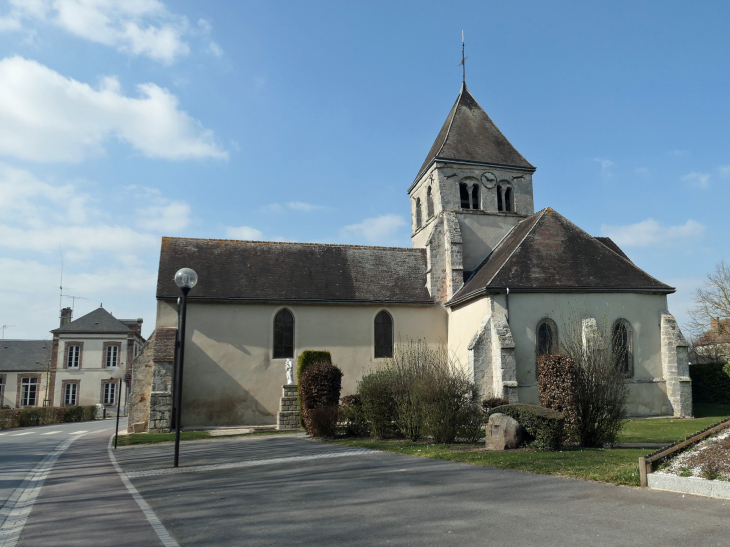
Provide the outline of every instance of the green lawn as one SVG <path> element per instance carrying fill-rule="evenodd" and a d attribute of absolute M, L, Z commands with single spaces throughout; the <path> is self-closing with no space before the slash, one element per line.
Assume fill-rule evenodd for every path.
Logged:
<path fill-rule="evenodd" d="M 638 458 L 649 454 L 653 449 L 622 448 L 604 449 L 581 449 L 571 448 L 558 452 L 540 452 L 527 449 L 501 452 L 490 452 L 474 450 L 481 445 L 456 444 L 452 445 L 438 445 L 397 440 L 393 441 L 379 441 L 358 439 L 331 441 L 339 445 L 374 449 L 421 457 L 425 457 L 483 466 L 576 478 L 624 485 L 639 486 Z M 730 416 L 730 405 L 698 405 L 694 409 L 696 419 L 676 419 L 670 418 L 629 420 L 620 437 L 619 442 L 671 443 L 680 440 Z"/>
<path fill-rule="evenodd" d="M 118 438 L 118 446 L 126 446 L 142 444 L 148 444 L 164 442 L 170 442 L 175 440 L 175 433 L 132 433 L 134 434 L 120 435 Z M 209 431 L 186 431 L 181 433 L 180 440 L 183 441 L 211 438 Z M 273 431 L 262 431 L 232 435 L 215 436 L 219 438 L 238 436 L 261 436 L 283 434 L 291 433 L 288 431 Z"/>

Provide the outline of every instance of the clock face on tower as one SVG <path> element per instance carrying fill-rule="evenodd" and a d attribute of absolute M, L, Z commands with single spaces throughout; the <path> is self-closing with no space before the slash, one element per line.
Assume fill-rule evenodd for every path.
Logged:
<path fill-rule="evenodd" d="M 496 186 L 497 180 L 496 176 L 492 173 L 486 172 L 481 175 L 481 183 L 488 189 L 492 189 Z"/>

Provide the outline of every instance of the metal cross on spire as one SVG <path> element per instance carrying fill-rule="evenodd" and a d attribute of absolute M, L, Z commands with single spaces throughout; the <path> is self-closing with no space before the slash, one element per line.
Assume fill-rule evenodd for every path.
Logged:
<path fill-rule="evenodd" d="M 468 57 L 464 57 L 464 33 L 462 29 L 462 59 L 459 65 L 462 66 L 463 78 L 463 79 L 462 83 L 465 84 L 465 61 Z"/>

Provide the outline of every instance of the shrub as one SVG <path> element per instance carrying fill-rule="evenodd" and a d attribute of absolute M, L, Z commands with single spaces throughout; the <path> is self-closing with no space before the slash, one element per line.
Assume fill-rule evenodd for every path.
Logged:
<path fill-rule="evenodd" d="M 565 427 L 566 439 L 576 442 L 579 438 L 578 410 L 576 397 L 577 393 L 577 371 L 575 362 L 569 356 L 563 355 L 547 354 L 538 356 L 537 363 L 537 378 L 539 393 L 539 399 L 541 406 L 561 412 L 565 415 Z"/>
<path fill-rule="evenodd" d="M 0 410 L 0 429 L 3 429 L 60 423 L 66 421 L 80 421 L 93 420 L 95 417 L 96 406 L 86 406 L 82 407 L 73 407 L 57 408 L 53 407 L 35 408 L 13 409 L 4 409 Z M 72 411 L 81 418 L 74 420 L 66 420 L 66 414 L 69 409 L 82 409 Z"/>
<path fill-rule="evenodd" d="M 470 443 L 476 443 L 483 437 L 487 413 L 481 404 L 475 399 L 470 403 L 464 405 L 461 410 L 460 423 L 460 428 L 458 432 L 458 437 Z"/>
<path fill-rule="evenodd" d="M 307 366 L 299 380 L 299 392 L 301 396 L 304 422 L 306 430 L 311 435 L 315 435 L 311 418 L 311 410 L 327 407 L 337 408 L 339 402 L 343 372 L 336 366 L 327 362 L 317 362 Z M 322 420 L 326 413 L 318 413 L 318 419 Z M 335 423 L 332 427 L 336 427 L 337 416 L 335 411 L 334 416 Z"/>
<path fill-rule="evenodd" d="M 563 440 L 565 418 L 561 412 L 535 405 L 519 404 L 510 404 L 491 409 L 487 415 L 499 413 L 512 417 L 523 427 L 528 437 L 528 441 L 541 450 L 559 450 Z"/>
<path fill-rule="evenodd" d="M 68 406 L 63 409 L 64 411 L 62 420 L 65 422 L 76 422 L 92 420 L 95 418 L 96 406 Z"/>
<path fill-rule="evenodd" d="M 489 412 L 493 408 L 509 404 L 509 402 L 507 399 L 499 397 L 494 397 L 486 399 L 482 402 L 482 407 L 485 412 Z"/>
<path fill-rule="evenodd" d="M 393 374 L 391 370 L 385 369 L 372 372 L 363 376 L 358 385 L 358 393 L 361 399 L 362 409 L 365 418 L 369 424 L 370 433 L 373 437 L 382 438 L 392 436 L 395 411 L 395 400 L 392 389 L 393 385 Z"/>
<path fill-rule="evenodd" d="M 306 419 L 307 427 L 307 432 L 311 435 L 317 437 L 334 437 L 336 433 L 338 418 L 338 406 L 325 406 L 308 410 Z"/>
<path fill-rule="evenodd" d="M 693 401 L 701 403 L 730 404 L 730 364 L 716 363 L 710 364 L 694 364 L 689 367 L 692 384 L 692 389 Z"/>
<path fill-rule="evenodd" d="M 369 429 L 363 408 L 362 401 L 360 395 L 348 395 L 343 397 L 340 404 L 339 415 L 339 420 L 345 424 L 345 435 L 359 437 L 369 435 Z"/>
<path fill-rule="evenodd" d="M 305 350 L 299 355 L 297 363 L 298 402 L 300 426 L 304 428 L 305 427 L 301 393 L 300 389 L 300 379 L 305 370 L 311 365 L 317 362 L 322 362 L 331 363 L 331 355 L 329 351 L 325 351 Z"/>
<path fill-rule="evenodd" d="M 460 369 L 452 369 L 448 366 L 434 370 L 428 377 L 428 381 L 423 383 L 424 425 L 426 430 L 434 439 L 435 443 L 450 443 L 454 442 L 467 421 L 471 421 L 472 415 L 468 409 L 477 399 L 476 387 Z"/>

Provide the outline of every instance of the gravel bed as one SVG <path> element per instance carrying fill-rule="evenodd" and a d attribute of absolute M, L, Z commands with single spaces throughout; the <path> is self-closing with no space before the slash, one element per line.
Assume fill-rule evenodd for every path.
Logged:
<path fill-rule="evenodd" d="M 667 462 L 657 473 L 687 477 L 697 477 L 712 480 L 730 481 L 730 426 L 716 434 L 704 440 L 691 448 L 684 451 Z"/>

